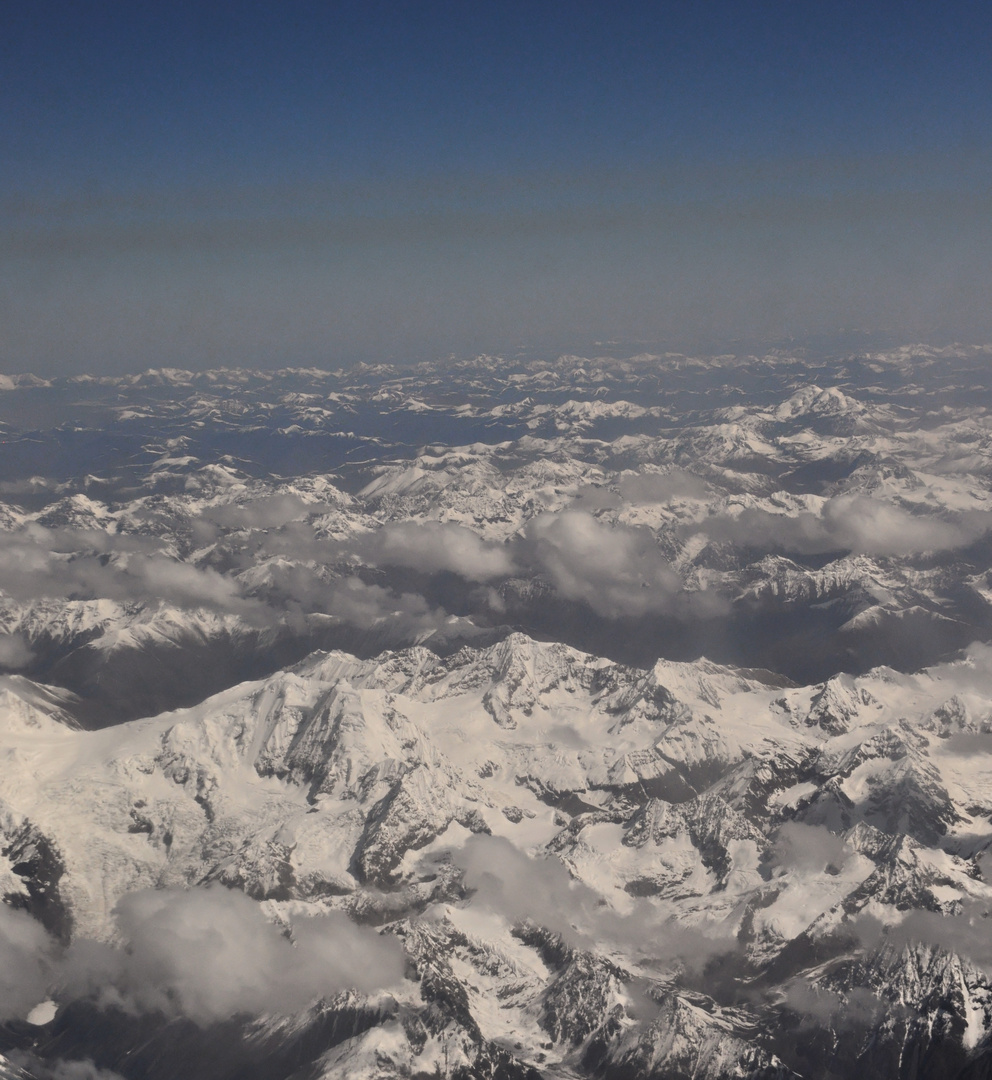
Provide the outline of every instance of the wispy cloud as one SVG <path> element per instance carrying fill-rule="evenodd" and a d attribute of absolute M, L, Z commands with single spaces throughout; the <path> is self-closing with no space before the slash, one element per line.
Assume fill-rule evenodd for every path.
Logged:
<path fill-rule="evenodd" d="M 545 514 L 531 520 L 526 526 L 521 545 L 521 561 L 547 576 L 562 597 L 585 602 L 597 613 L 607 617 L 638 616 L 670 609 L 682 588 L 682 582 L 661 553 L 651 533 L 646 530 L 606 526 L 591 515 L 579 510 L 569 510 L 554 514 Z"/>
<path fill-rule="evenodd" d="M 0 1020 L 22 1019 L 45 998 L 52 975 L 55 951 L 54 946 L 44 929 L 26 913 L 0 902 Z"/>
<path fill-rule="evenodd" d="M 863 945 L 872 948 L 888 947 L 898 949 L 920 945 L 935 947 L 960 956 L 986 973 L 992 973 L 992 938 L 989 933 L 989 909 L 987 904 L 965 899 L 958 914 L 949 914 L 915 909 L 900 915 L 897 921 L 884 922 L 869 910 L 860 914 L 850 924 Z"/>
<path fill-rule="evenodd" d="M 451 571 L 471 581 L 483 582 L 510 575 L 514 569 L 513 561 L 505 545 L 487 543 L 469 529 L 456 524 L 399 522 L 387 524 L 374 532 L 358 538 L 352 547 L 362 558 L 374 564 L 402 566 L 428 573 Z"/>
<path fill-rule="evenodd" d="M 29 603 L 42 597 L 101 598 L 123 601 L 163 601 L 180 607 L 201 608 L 239 615 L 251 622 L 272 620 L 260 603 L 244 596 L 236 580 L 207 567 L 202 569 L 153 550 L 138 538 L 117 537 L 98 531 L 46 530 L 33 525 L 30 529 L 6 534 L 0 554 L 0 590 L 14 599 Z"/>
<path fill-rule="evenodd" d="M 133 1012 L 151 1012 L 186 1016 L 203 1025 L 244 1013 L 292 1013 L 347 988 L 368 993 L 396 983 L 403 977 L 403 952 L 398 940 L 355 925 L 341 912 L 293 920 L 290 934 L 266 918 L 259 904 L 238 891 L 216 887 L 150 890 L 123 896 L 115 910 L 124 948 L 116 948 L 87 941 L 74 942 L 55 968 L 56 997 L 62 1000 L 87 999 Z M 36 951 L 41 944 L 32 938 Z"/>
<path fill-rule="evenodd" d="M 734 935 L 718 925 L 697 927 L 680 924 L 669 917 L 671 913 L 643 901 L 634 901 L 629 911 L 620 913 L 605 905 L 601 894 L 570 875 L 564 864 L 557 857 L 531 858 L 506 839 L 479 835 L 471 837 L 462 848 L 453 853 L 454 860 L 464 871 L 464 884 L 473 892 L 472 903 L 486 907 L 513 924 L 530 922 L 556 933 L 573 946 L 589 948 L 611 942 L 635 948 L 651 958 L 677 962 L 696 968 L 714 955 L 734 951 L 739 947 Z"/>
<path fill-rule="evenodd" d="M 34 651 L 30 648 L 24 635 L 20 633 L 0 634 L 0 669 L 17 670 L 28 665 L 34 657 Z"/>
<path fill-rule="evenodd" d="M 805 554 L 816 554 L 843 551 L 883 556 L 905 556 L 931 551 L 949 550 L 967 546 L 992 529 L 992 513 L 981 511 L 945 517 L 917 514 L 888 501 L 861 496 L 846 495 L 827 500 L 819 513 L 805 512 L 794 515 L 777 514 L 757 508 L 748 508 L 736 515 L 717 514 L 686 531 L 704 533 L 712 539 L 765 550 L 777 549 Z"/>

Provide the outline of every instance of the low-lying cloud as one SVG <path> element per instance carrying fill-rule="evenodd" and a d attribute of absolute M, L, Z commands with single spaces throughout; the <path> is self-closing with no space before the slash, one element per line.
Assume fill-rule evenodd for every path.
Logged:
<path fill-rule="evenodd" d="M 12 634 L 0 634 L 0 669 L 17 670 L 28 665 L 34 657 L 34 653 L 28 644 L 23 634 L 14 633 Z"/>
<path fill-rule="evenodd" d="M 236 616 L 253 626 L 271 626 L 285 618 L 293 625 L 304 613 L 325 613 L 365 629 L 385 616 L 414 622 L 416 634 L 440 626 L 449 615 L 418 592 L 372 584 L 355 573 L 358 565 L 384 570 L 405 569 L 429 577 L 447 572 L 487 590 L 509 578 L 536 577 L 547 581 L 562 599 L 584 603 L 602 618 L 639 617 L 668 612 L 687 599 L 681 579 L 664 557 L 651 531 L 644 527 L 610 526 L 580 508 L 541 514 L 505 543 L 489 542 L 467 527 L 451 522 L 395 522 L 341 540 L 319 537 L 312 523 L 300 519 L 313 508 L 295 495 L 238 506 L 213 506 L 193 522 L 206 546 L 199 549 L 197 562 L 186 561 L 151 537 L 89 529 L 48 529 L 34 525 L 7 533 L 0 555 L 0 591 L 15 601 L 31 603 L 43 598 L 107 599 L 123 603 L 165 603 L 184 610 L 207 610 Z M 0 639 L 0 666 L 15 668 L 30 661 L 27 643 Z M 472 609 L 489 613 L 501 606 L 493 601 Z"/>
<path fill-rule="evenodd" d="M 852 1027 L 862 1024 L 873 1024 L 883 1017 L 891 1018 L 905 1010 L 899 1006 L 882 1000 L 868 988 L 854 987 L 841 994 L 831 989 L 801 980 L 797 980 L 786 987 L 782 1004 L 819 1025 L 830 1024 L 835 1027 Z"/>
<path fill-rule="evenodd" d="M 681 469 L 673 469 L 664 473 L 654 473 L 642 472 L 626 475 L 620 480 L 619 488 L 622 498 L 628 503 L 634 505 L 650 505 L 666 503 L 679 498 L 704 499 L 708 493 L 707 485 L 702 479 Z"/>
<path fill-rule="evenodd" d="M 100 598 L 122 602 L 160 600 L 182 608 L 200 608 L 239 615 L 249 621 L 269 621 L 270 617 L 258 602 L 244 596 L 237 581 L 210 568 L 201 568 L 148 549 L 148 543 L 138 538 L 117 538 L 98 531 L 49 530 L 33 528 L 6 535 L 0 553 L 0 590 L 17 601 L 32 602 L 45 597 L 89 599 Z"/>
<path fill-rule="evenodd" d="M 573 946 L 591 948 L 608 941 L 639 950 L 653 959 L 679 961 L 690 967 L 699 967 L 712 956 L 737 949 L 735 936 L 712 925 L 705 930 L 684 926 L 666 917 L 665 912 L 646 901 L 635 902 L 630 912 L 622 914 L 604 905 L 602 895 L 572 876 L 558 858 L 530 858 L 504 838 L 479 835 L 471 837 L 453 856 L 455 862 L 464 872 L 464 885 L 474 893 L 472 903 L 482 905 L 514 924 L 531 922 L 551 931 Z"/>
<path fill-rule="evenodd" d="M 405 627 L 410 630 L 423 632 L 440 627 L 448 617 L 443 609 L 431 607 L 423 597 L 414 593 L 394 593 L 382 586 L 366 583 L 356 577 L 347 577 L 335 582 L 329 587 L 325 607 L 327 612 L 361 629 L 367 629 L 386 618 L 391 620 L 394 628 Z"/>
<path fill-rule="evenodd" d="M 584 602 L 598 614 L 610 618 L 645 615 L 669 610 L 682 590 L 682 581 L 661 553 L 651 533 L 647 529 L 606 526 L 588 513 L 578 510 L 568 510 L 557 513 L 540 515 L 527 523 L 520 546 L 522 560 L 550 580 L 560 596 Z"/>
<path fill-rule="evenodd" d="M 807 824 L 800 822 L 786 822 L 780 827 L 771 848 L 770 853 L 773 865 L 786 870 L 796 869 L 814 872 L 822 872 L 830 867 L 839 869 L 854 852 L 845 839 L 824 826 Z"/>
<path fill-rule="evenodd" d="M 809 555 L 839 551 L 882 556 L 902 556 L 960 548 L 972 544 L 992 528 L 992 513 L 981 511 L 958 515 L 949 519 L 915 514 L 891 502 L 860 496 L 840 496 L 826 502 L 819 513 L 805 511 L 795 515 L 777 514 L 757 508 L 747 508 L 738 515 L 714 515 L 688 531 L 705 533 L 710 539 L 763 550 L 779 549 Z"/>
<path fill-rule="evenodd" d="M 228 529 L 239 530 L 274 529 L 305 517 L 324 512 L 331 508 L 322 503 L 309 503 L 294 493 L 282 493 L 258 497 L 243 503 L 225 502 L 206 507 L 201 512 L 198 520 Z"/>
<path fill-rule="evenodd" d="M 396 984 L 404 975 L 404 955 L 398 940 L 354 924 L 341 912 L 294 919 L 286 930 L 268 920 L 259 904 L 237 891 L 215 886 L 205 888 L 148 890 L 124 896 L 115 910 L 123 948 L 81 939 L 59 955 L 44 929 L 27 915 L 0 904 L 0 1019 L 24 1018 L 49 993 L 58 1001 L 87 1000 L 133 1013 L 156 1012 L 209 1024 L 240 1014 L 291 1013 L 348 988 L 368 993 Z"/>
<path fill-rule="evenodd" d="M 470 581 L 483 582 L 510 575 L 514 570 L 514 563 L 505 546 L 486 542 L 469 529 L 452 523 L 425 522 L 421 523 L 404 522 L 385 525 L 373 533 L 359 537 L 353 547 L 360 556 L 371 563 L 406 567 L 428 573 L 451 571 Z"/>
<path fill-rule="evenodd" d="M 54 947 L 45 930 L 26 913 L 0 902 L 0 1021 L 26 1017 L 33 1007 L 43 1000 L 52 974 L 54 959 Z"/>
<path fill-rule="evenodd" d="M 505 577 L 538 575 L 546 579 L 564 599 L 583 602 L 603 617 L 640 616 L 668 611 L 683 591 L 681 577 L 669 566 L 648 529 L 605 525 L 587 511 L 571 509 L 531 518 L 519 536 L 504 544 L 489 543 L 467 528 L 453 523 L 409 522 L 388 525 L 340 546 L 372 565 L 405 567 L 424 573 L 452 572 L 472 582 L 484 583 Z"/>
<path fill-rule="evenodd" d="M 886 924 L 869 912 L 860 913 L 851 923 L 852 929 L 863 945 L 873 949 L 887 946 L 898 949 L 919 944 L 939 948 L 958 955 L 988 974 L 992 974 L 992 938 L 988 905 L 965 899 L 959 913 L 952 915 L 917 909 L 909 911 L 898 923 Z"/>
<path fill-rule="evenodd" d="M 188 890 L 149 890 L 128 895 L 117 904 L 116 914 L 126 949 L 120 950 L 84 942 L 69 948 L 64 965 L 65 986 L 72 997 L 92 996 L 101 1002 L 133 1011 L 183 1015 L 202 1023 L 219 1021 L 241 1013 L 292 1013 L 318 999 L 351 988 L 368 993 L 401 980 L 403 972 L 403 953 L 397 941 L 356 925 L 340 912 L 294 921 L 291 940 L 280 928 L 266 919 L 259 905 L 240 892 L 215 886 Z"/>
<path fill-rule="evenodd" d="M 420 638 L 444 626 L 450 619 L 444 608 L 432 606 L 420 593 L 406 591 L 398 592 L 377 584 L 367 582 L 355 575 L 335 577 L 321 565 L 278 559 L 260 565 L 238 577 L 247 593 L 268 605 L 274 620 L 279 614 L 295 633 L 307 633 L 307 614 L 327 616 L 365 631 L 388 620 L 390 632 L 401 638 Z"/>

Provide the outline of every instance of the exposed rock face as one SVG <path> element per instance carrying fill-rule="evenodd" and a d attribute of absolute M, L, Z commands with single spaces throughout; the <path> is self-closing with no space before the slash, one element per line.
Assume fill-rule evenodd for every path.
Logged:
<path fill-rule="evenodd" d="M 339 907 L 400 937 L 410 957 L 412 980 L 391 1005 L 369 1004 L 377 1019 L 342 1043 L 370 1076 L 432 1070 L 443 1055 L 466 1075 L 747 1076 L 810 1076 L 810 1050 L 853 1015 L 859 1035 L 829 1051 L 843 1069 L 878 1078 L 906 1055 L 963 1066 L 981 1052 L 992 1023 L 983 957 L 970 961 L 971 931 L 956 952 L 954 932 L 992 906 L 968 837 L 977 824 L 968 810 L 986 765 L 942 735 L 958 683 L 973 676 L 972 660 L 913 676 L 885 671 L 831 686 L 782 688 L 706 662 L 635 669 L 516 635 L 495 646 L 441 657 L 418 648 L 366 662 L 343 653 L 316 654 L 290 671 L 232 689 L 194 708 L 98 732 L 80 731 L 44 714 L 15 732 L 22 749 L 57 741 L 67 751 L 19 775 L 14 757 L 4 776 L 8 901 L 31 912 L 61 937 L 111 936 L 113 903 L 130 891 L 155 882 L 223 882 L 279 909 Z M 324 1075 L 335 1076 L 346 1060 L 327 1042 Z M 493 714 L 493 701 L 503 701 L 514 723 Z"/>

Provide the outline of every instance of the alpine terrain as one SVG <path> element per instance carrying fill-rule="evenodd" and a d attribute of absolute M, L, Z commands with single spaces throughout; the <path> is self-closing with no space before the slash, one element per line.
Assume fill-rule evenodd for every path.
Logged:
<path fill-rule="evenodd" d="M 149 370 L 142 375 L 0 379 L 0 1077 L 21 1080 L 413 1080 L 731 1080 L 980 1080 L 992 1072 L 992 347 L 907 347 L 883 352 L 476 360 L 335 370 Z"/>

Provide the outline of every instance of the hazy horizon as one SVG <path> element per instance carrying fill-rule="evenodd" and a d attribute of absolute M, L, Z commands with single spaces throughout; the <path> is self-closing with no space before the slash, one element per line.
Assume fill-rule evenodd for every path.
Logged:
<path fill-rule="evenodd" d="M 557 352 L 597 341 L 639 341 L 676 349 L 856 331 L 902 341 L 992 339 L 991 76 L 981 54 L 990 15 L 972 4 L 802 7 L 776 2 L 745 10 L 732 4 L 474 5 L 295 4 L 288 8 L 217 3 L 158 12 L 44 1 L 8 14 L 0 55 L 0 371 L 123 371 L 154 367 L 273 366 L 416 360 L 491 352 Z"/>

